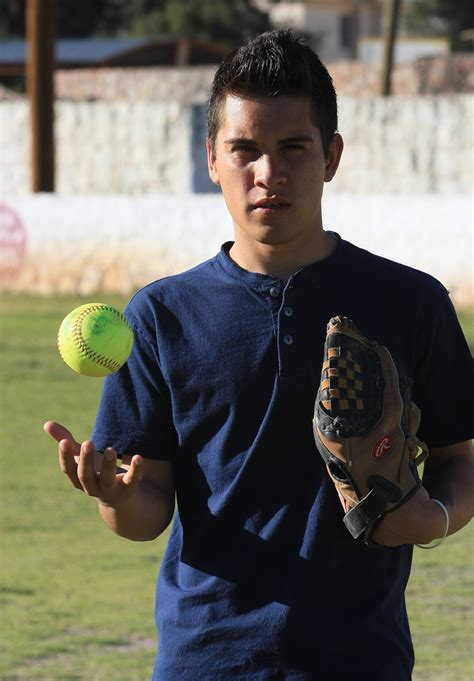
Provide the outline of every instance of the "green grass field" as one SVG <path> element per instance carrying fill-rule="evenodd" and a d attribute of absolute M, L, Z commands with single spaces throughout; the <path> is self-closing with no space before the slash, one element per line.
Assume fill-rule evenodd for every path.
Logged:
<path fill-rule="evenodd" d="M 1 383 L 0 423 L 2 444 L 1 484 L 0 681 L 145 681 L 150 676 L 156 645 L 153 612 L 156 576 L 167 536 L 150 543 L 132 543 L 114 536 L 99 520 L 94 502 L 69 486 L 58 466 L 55 445 L 42 431 L 43 421 L 53 418 L 71 426 L 78 440 L 89 437 L 103 381 L 76 376 L 59 358 L 56 348 L 56 334 L 60 321 L 73 307 L 87 301 L 77 298 L 52 298 L 4 296 L 0 303 L 0 363 Z M 473 681 L 474 675 L 472 660 L 473 530 L 469 526 L 434 551 L 417 551 L 407 599 L 417 657 L 415 680 Z M 462 320 L 474 346 L 474 318 L 467 314 Z M 122 308 L 125 301 L 107 296 L 106 301 Z"/>

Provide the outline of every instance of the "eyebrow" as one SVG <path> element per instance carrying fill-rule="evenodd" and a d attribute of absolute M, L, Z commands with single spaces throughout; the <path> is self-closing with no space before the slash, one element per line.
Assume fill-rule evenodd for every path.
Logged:
<path fill-rule="evenodd" d="M 314 142 L 313 136 L 307 135 L 296 135 L 280 140 L 278 144 L 299 143 L 310 143 Z M 230 144 L 243 143 L 251 145 L 256 145 L 256 141 L 250 138 L 240 137 L 231 138 L 224 141 L 225 144 Z"/>

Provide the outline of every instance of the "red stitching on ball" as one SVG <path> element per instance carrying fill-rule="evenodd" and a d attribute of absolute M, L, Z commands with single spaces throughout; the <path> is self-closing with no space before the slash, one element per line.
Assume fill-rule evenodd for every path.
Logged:
<path fill-rule="evenodd" d="M 72 334 L 79 350 L 86 358 L 108 369 L 112 372 L 119 371 L 121 364 L 93 350 L 87 343 L 82 334 L 82 322 L 91 312 L 102 311 L 108 311 L 113 313 L 117 316 L 128 326 L 128 322 L 122 313 L 112 307 L 104 305 L 89 305 L 76 319 L 72 328 Z"/>

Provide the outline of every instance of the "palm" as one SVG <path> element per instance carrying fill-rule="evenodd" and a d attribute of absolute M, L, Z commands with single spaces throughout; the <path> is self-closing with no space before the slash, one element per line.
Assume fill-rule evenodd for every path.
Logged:
<path fill-rule="evenodd" d="M 114 450 L 108 449 L 103 453 L 97 451 L 92 442 L 86 441 L 82 445 L 75 440 L 69 430 L 57 423 L 49 421 L 45 424 L 44 429 L 58 444 L 60 468 L 67 475 L 74 486 L 89 495 L 95 497 L 104 504 L 113 506 L 122 503 L 134 493 L 142 475 L 142 457 L 134 457 L 129 465 L 116 466 L 117 458 Z"/>

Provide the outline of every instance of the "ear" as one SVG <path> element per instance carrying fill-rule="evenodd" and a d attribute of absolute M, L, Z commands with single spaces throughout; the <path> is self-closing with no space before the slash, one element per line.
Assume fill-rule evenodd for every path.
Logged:
<path fill-rule="evenodd" d="M 344 145 L 342 137 L 339 133 L 336 132 L 329 146 L 328 155 L 326 162 L 325 182 L 329 182 L 333 179 L 339 165 Z"/>
<path fill-rule="evenodd" d="M 206 148 L 207 152 L 208 168 L 209 176 L 212 182 L 219 186 L 220 183 L 216 165 L 216 159 L 210 140 L 206 138 Z"/>

